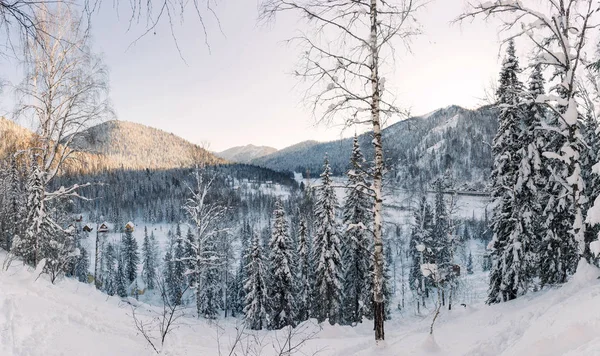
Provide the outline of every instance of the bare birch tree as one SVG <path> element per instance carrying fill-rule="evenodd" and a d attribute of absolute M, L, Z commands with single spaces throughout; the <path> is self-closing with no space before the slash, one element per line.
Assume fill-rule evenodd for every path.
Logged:
<path fill-rule="evenodd" d="M 19 97 L 15 116 L 30 120 L 37 130 L 29 149 L 31 166 L 27 188 L 29 196 L 27 206 L 26 232 L 15 241 L 16 252 L 25 258 L 27 262 L 36 265 L 44 256 L 43 247 L 53 246 L 53 233 L 66 236 L 65 226 L 53 220 L 49 215 L 49 209 L 52 204 L 68 198 L 83 198 L 79 193 L 79 188 L 88 184 L 62 187 L 55 191 L 47 191 L 53 178 L 59 173 L 78 150 L 76 143 L 78 135 L 91 125 L 98 122 L 111 112 L 107 95 L 108 91 L 107 72 L 100 59 L 94 55 L 89 46 L 89 38 L 83 28 L 81 18 L 67 7 L 59 5 L 51 8 L 41 3 L 42 9 L 35 16 L 41 19 L 41 30 L 36 37 L 27 39 L 23 64 L 26 71 L 24 80 L 17 90 Z"/>
<path fill-rule="evenodd" d="M 374 308 L 375 340 L 384 340 L 383 252 L 382 225 L 384 164 L 382 134 L 384 119 L 391 116 L 404 114 L 394 103 L 393 98 L 385 87 L 386 79 L 382 74 L 382 66 L 393 64 L 396 44 L 406 41 L 419 32 L 414 16 L 420 6 L 417 0 L 397 0 L 393 1 L 373 0 L 263 0 L 260 11 L 260 20 L 271 21 L 280 12 L 295 12 L 306 21 L 310 30 L 289 40 L 300 45 L 303 50 L 295 75 L 308 83 L 307 99 L 312 103 L 313 112 L 318 121 L 330 123 L 341 119 L 345 127 L 356 125 L 368 125 L 372 131 L 374 151 L 371 192 L 374 198 L 373 216 L 374 264 Z"/>
<path fill-rule="evenodd" d="M 214 280 L 214 270 L 223 263 L 223 257 L 217 246 L 217 238 L 219 234 L 226 233 L 228 229 L 222 228 L 221 224 L 227 211 L 226 207 L 210 199 L 209 195 L 216 176 L 210 176 L 201 168 L 197 167 L 194 173 L 196 186 L 189 188 L 191 196 L 183 207 L 196 227 L 196 235 L 193 241 L 187 239 L 183 240 L 192 251 L 194 255 L 185 257 L 186 261 L 192 261 L 193 269 L 187 273 L 193 275 L 196 285 L 196 300 L 198 316 L 203 315 L 212 318 L 216 312 L 214 305 L 218 296 L 215 290 L 218 282 Z"/>

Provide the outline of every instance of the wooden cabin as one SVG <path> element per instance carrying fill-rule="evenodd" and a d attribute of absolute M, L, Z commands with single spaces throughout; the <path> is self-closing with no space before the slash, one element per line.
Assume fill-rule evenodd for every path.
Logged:
<path fill-rule="evenodd" d="M 128 222 L 125 226 L 125 231 L 128 232 L 133 232 L 135 227 L 135 226 L 132 222 Z"/>
<path fill-rule="evenodd" d="M 93 229 L 92 227 L 87 224 L 82 228 L 83 231 L 88 233 L 92 231 Z"/>
<path fill-rule="evenodd" d="M 461 267 L 459 265 L 455 264 L 453 265 L 452 266 L 452 273 L 457 277 L 461 275 Z"/>
<path fill-rule="evenodd" d="M 98 231 L 100 233 L 107 233 L 109 230 L 108 224 L 107 223 L 103 223 L 99 226 Z"/>

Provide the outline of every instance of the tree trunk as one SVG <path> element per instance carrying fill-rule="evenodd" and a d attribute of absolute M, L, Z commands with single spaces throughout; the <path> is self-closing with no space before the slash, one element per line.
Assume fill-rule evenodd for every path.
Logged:
<path fill-rule="evenodd" d="M 378 71 L 378 58 L 377 27 L 377 0 L 371 0 L 370 5 L 371 34 L 370 35 L 370 48 L 372 60 L 371 65 L 371 87 L 372 91 L 371 112 L 371 116 L 373 132 L 373 143 L 375 155 L 374 160 L 373 190 L 375 195 L 374 214 L 374 306 L 375 340 L 384 340 L 384 315 L 383 276 L 383 251 L 382 228 L 383 223 L 382 218 L 382 186 L 384 167 L 382 139 L 380 116 L 380 79 Z"/>
<path fill-rule="evenodd" d="M 101 287 L 99 279 L 100 257 L 100 244 L 98 228 L 99 228 L 99 224 L 97 224 L 96 229 L 96 233 L 95 254 L 95 259 L 94 278 L 94 282 L 96 289 L 100 289 Z"/>

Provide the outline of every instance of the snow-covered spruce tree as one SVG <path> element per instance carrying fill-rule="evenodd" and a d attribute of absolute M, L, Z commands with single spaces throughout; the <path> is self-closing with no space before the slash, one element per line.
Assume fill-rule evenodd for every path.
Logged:
<path fill-rule="evenodd" d="M 519 286 L 520 293 L 526 293 L 539 271 L 539 260 L 540 247 L 544 232 L 542 226 L 543 207 L 547 201 L 548 195 L 547 187 L 550 163 L 543 155 L 543 150 L 550 135 L 541 127 L 546 124 L 546 110 L 544 105 L 536 102 L 536 98 L 545 93 L 545 85 L 541 65 L 537 64 L 533 69 L 529 79 L 529 87 L 524 99 L 522 106 L 523 111 L 520 122 L 519 150 L 516 155 L 520 160 L 514 188 L 513 211 L 512 221 L 514 226 L 510 236 L 511 243 L 520 245 L 517 276 L 513 277 L 521 280 L 513 282 Z"/>
<path fill-rule="evenodd" d="M 340 322 L 342 286 L 341 243 L 337 226 L 336 215 L 337 199 L 332 185 L 329 161 L 326 155 L 324 162 L 324 170 L 321 176 L 321 184 L 317 189 L 317 200 L 315 204 L 316 228 L 313 245 L 314 249 L 315 275 L 313 312 L 312 314 L 320 323 L 329 318 L 329 323 L 333 325 Z"/>
<path fill-rule="evenodd" d="M 586 116 L 583 125 L 583 138 L 586 145 L 582 154 L 582 176 L 585 183 L 585 195 L 588 199 L 584 205 L 584 210 L 586 213 L 585 248 L 584 255 L 589 262 L 595 261 L 598 262 L 597 256 L 593 256 L 588 245 L 599 237 L 600 229 L 600 224 L 592 224 L 590 218 L 591 208 L 596 200 L 600 197 L 600 174 L 594 167 L 600 159 L 600 127 L 594 113 L 590 111 Z"/>
<path fill-rule="evenodd" d="M 263 259 L 259 234 L 255 233 L 247 254 L 249 262 L 246 268 L 247 274 L 247 278 L 244 283 L 245 297 L 245 303 L 244 312 L 246 325 L 249 329 L 256 330 L 260 330 L 268 326 L 269 318 L 267 314 L 268 303 L 267 288 L 265 277 L 266 272 Z"/>
<path fill-rule="evenodd" d="M 555 135 L 545 148 L 544 156 L 552 160 L 552 168 L 548 183 L 552 190 L 544 210 L 546 220 L 543 224 L 546 234 L 542 242 L 540 260 L 541 284 L 564 283 L 569 275 L 576 269 L 577 262 L 584 252 L 585 244 L 584 238 L 585 230 L 582 207 L 586 200 L 583 180 L 581 174 L 581 155 L 582 149 L 580 123 L 582 115 L 578 84 L 583 79 L 581 73 L 584 65 L 589 62 L 585 57 L 590 50 L 592 32 L 600 23 L 600 14 L 597 10 L 597 2 L 593 0 L 549 1 L 547 6 L 540 8 L 531 1 L 497 1 L 476 2 L 469 13 L 462 15 L 459 19 L 480 15 L 485 16 L 511 16 L 503 21 L 502 29 L 508 32 L 515 31 L 519 22 L 519 31 L 508 35 L 525 37 L 533 46 L 533 53 L 538 63 L 553 70 L 554 80 L 550 95 L 539 95 L 535 101 L 545 105 L 553 122 L 550 129 Z"/>
<path fill-rule="evenodd" d="M 273 213 L 273 224 L 271 240 L 269 246 L 269 257 L 270 279 L 268 285 L 270 325 L 270 329 L 280 329 L 286 326 L 295 326 L 294 318 L 295 314 L 294 285 L 292 259 L 291 240 L 289 234 L 289 228 L 282 201 L 278 199 L 275 204 L 275 209 Z"/>
<path fill-rule="evenodd" d="M 383 288 L 385 299 L 385 320 L 391 320 L 391 302 L 393 297 L 392 282 L 392 274 L 391 270 L 393 263 L 392 250 L 388 243 L 388 246 L 386 246 L 385 253 L 384 277 L 384 281 Z"/>
<path fill-rule="evenodd" d="M 520 149 L 520 124 L 523 119 L 522 101 L 523 97 L 523 85 L 518 77 L 521 70 L 515 53 L 514 40 L 508 42 L 506 55 L 501 69 L 499 85 L 497 91 L 497 105 L 500 110 L 498 131 L 494 139 L 492 151 L 494 158 L 494 165 L 491 177 L 492 183 L 492 195 L 494 202 L 494 212 L 492 224 L 494 235 L 489 245 L 492 261 L 492 268 L 490 274 L 490 282 L 487 302 L 491 304 L 515 299 L 518 295 L 524 292 L 524 282 L 525 255 L 522 247 L 521 236 L 513 233 L 516 228 L 516 217 L 515 194 L 514 190 L 519 172 L 520 159 L 517 155 Z"/>
<path fill-rule="evenodd" d="M 245 294 L 244 283 L 247 278 L 247 272 L 246 267 L 249 262 L 249 254 L 251 253 L 249 248 L 253 235 L 253 230 L 248 221 L 246 219 L 242 225 L 240 231 L 240 256 L 238 268 L 236 273 L 235 286 L 235 295 L 232 296 L 232 313 L 243 313 L 245 300 Z"/>
<path fill-rule="evenodd" d="M 172 279 L 169 283 L 172 287 L 172 296 L 175 301 L 179 300 L 179 304 L 183 304 L 183 292 L 185 288 L 186 263 L 185 256 L 185 248 L 180 225 L 179 222 L 176 226 L 176 231 L 173 237 L 172 246 Z"/>
<path fill-rule="evenodd" d="M 2 196 L 2 205 L 0 208 L 1 223 L 0 234 L 0 247 L 9 253 L 11 249 L 14 236 L 21 236 L 23 218 L 24 196 L 22 188 L 23 184 L 17 161 L 14 157 L 10 158 L 4 167 L 0 167 L 0 170 L 4 170 L 5 174 L 3 177 Z"/>
<path fill-rule="evenodd" d="M 350 168 L 347 173 L 348 178 L 346 186 L 346 198 L 343 208 L 343 223 L 344 231 L 341 235 L 343 239 L 342 250 L 342 261 L 344 273 L 343 288 L 343 323 L 354 324 L 361 322 L 366 310 L 371 310 L 373 297 L 372 278 L 372 250 L 370 245 L 372 238 L 372 212 L 373 200 L 369 191 L 368 174 L 366 170 L 365 160 L 361 152 L 357 136 L 355 135 L 353 145 Z"/>
<path fill-rule="evenodd" d="M 53 227 L 46 214 L 44 181 L 43 174 L 36 163 L 37 160 L 34 157 L 32 167 L 26 183 L 25 190 L 27 198 L 25 210 L 27 214 L 23 222 L 25 228 L 22 236 L 15 236 L 11 252 L 15 255 L 21 257 L 26 264 L 34 265 L 39 260 L 41 239 L 45 239 L 55 233 Z"/>
<path fill-rule="evenodd" d="M 166 287 L 166 291 L 168 295 L 169 301 L 174 305 L 182 305 L 181 294 L 181 287 L 174 275 L 174 264 L 173 257 L 172 248 L 168 248 L 165 254 L 164 258 L 164 262 L 163 277 L 165 281 Z"/>
<path fill-rule="evenodd" d="M 468 254 L 467 262 L 466 266 L 467 274 L 473 274 L 473 262 L 472 253 L 473 252 L 469 251 L 469 256 Z"/>
<path fill-rule="evenodd" d="M 128 293 L 127 289 L 130 283 L 127 281 L 128 277 L 127 274 L 127 270 L 128 264 L 123 255 L 123 250 L 117 254 L 117 269 L 115 277 L 115 281 L 114 283 L 116 287 L 116 292 L 120 298 L 128 297 Z"/>
<path fill-rule="evenodd" d="M 197 245 L 195 236 L 192 231 L 191 226 L 186 233 L 186 241 L 184 245 L 184 253 L 183 255 L 186 260 L 185 266 L 186 266 L 188 272 L 195 270 L 195 256 L 196 252 L 194 250 L 192 246 Z M 197 281 L 195 277 L 196 277 L 194 273 L 188 273 L 187 278 L 188 284 L 190 287 L 195 285 Z"/>
<path fill-rule="evenodd" d="M 421 306 L 425 307 L 425 298 L 429 296 L 430 284 L 423 275 L 421 269 L 421 265 L 428 262 L 432 256 L 427 249 L 428 245 L 431 252 L 432 241 L 433 221 L 434 217 L 430 206 L 427 201 L 425 196 L 422 196 L 414 213 L 414 225 L 411 233 L 411 237 L 409 245 L 408 253 L 411 259 L 411 263 L 409 275 L 409 286 L 411 290 L 415 291 L 417 298 L 417 307 L 419 311 Z"/>
<path fill-rule="evenodd" d="M 127 285 L 132 282 L 137 278 L 138 267 L 140 258 L 139 255 L 137 240 L 133 237 L 133 233 L 131 229 L 127 229 L 123 237 L 121 245 L 121 258 L 124 264 L 124 271 L 127 282 L 128 281 Z"/>
<path fill-rule="evenodd" d="M 88 277 L 90 265 L 90 255 L 86 248 L 80 247 L 80 253 L 76 264 L 75 265 L 74 275 L 80 282 L 84 283 L 88 283 Z"/>
<path fill-rule="evenodd" d="M 104 265 L 103 269 L 104 271 L 102 280 L 104 281 L 103 285 L 102 285 L 104 292 L 111 296 L 117 292 L 116 279 L 117 281 L 117 255 L 115 247 L 111 242 L 107 244 L 106 251 L 103 255 L 103 259 Z"/>
<path fill-rule="evenodd" d="M 354 0 L 342 0 L 334 2 L 307 0 L 264 0 L 261 9 L 261 18 L 271 19 L 281 12 L 293 12 L 299 14 L 312 29 L 293 39 L 305 46 L 301 56 L 301 66 L 294 74 L 309 82 L 309 90 L 313 91 L 315 115 L 323 121 L 342 119 L 347 126 L 368 124 L 373 136 L 372 192 L 374 196 L 373 215 L 373 250 L 374 264 L 373 283 L 374 293 L 373 304 L 375 324 L 375 341 L 385 340 L 384 321 L 385 317 L 383 287 L 384 262 L 383 239 L 383 203 L 384 151 L 382 135 L 382 115 L 403 114 L 387 97 L 391 94 L 385 88 L 386 80 L 381 74 L 387 63 L 385 58 L 394 54 L 396 41 L 404 41 L 420 32 L 415 27 L 415 13 L 423 4 L 417 0 L 399 0 L 391 1 L 373 0 L 366 2 L 358 2 Z"/>
<path fill-rule="evenodd" d="M 296 306 L 297 313 L 295 319 L 299 322 L 307 321 L 310 316 L 311 304 L 311 298 L 312 290 L 311 285 L 313 280 L 311 262 L 312 254 L 306 221 L 303 217 L 299 220 L 298 237 L 298 253 L 297 251 L 298 260 L 297 277 L 298 275 Z"/>
<path fill-rule="evenodd" d="M 148 289 L 154 289 L 157 276 L 157 259 L 156 252 L 153 239 L 148 234 L 147 228 L 145 225 L 144 230 L 144 239 L 142 249 L 142 277 Z"/>
<path fill-rule="evenodd" d="M 223 259 L 218 248 L 219 233 L 226 233 L 228 229 L 222 228 L 222 221 L 225 216 L 227 209 L 217 201 L 209 201 L 208 195 L 217 176 L 209 176 L 205 170 L 198 167 L 194 170 L 195 186 L 189 188 L 191 196 L 183 207 L 196 227 L 196 234 L 194 243 L 184 240 L 194 252 L 192 259 L 194 263 L 194 268 L 191 272 L 196 280 L 196 301 L 198 317 L 203 316 L 211 319 L 216 317 L 218 309 L 221 305 L 221 296 L 219 276 L 219 266 L 223 263 Z"/>
<path fill-rule="evenodd" d="M 45 239 L 41 239 L 39 249 L 44 261 L 44 266 L 43 270 L 49 277 L 53 284 L 58 278 L 72 270 L 72 266 L 80 259 L 80 250 L 78 249 L 77 232 L 76 228 L 74 224 L 69 224 L 72 218 L 66 212 L 71 200 L 66 197 L 61 198 L 52 200 L 48 205 L 47 212 L 49 225 L 51 229 L 51 238 Z M 61 227 L 66 225 L 66 229 Z"/>
<path fill-rule="evenodd" d="M 433 259 L 426 262 L 435 264 L 437 265 L 441 275 L 443 275 L 447 281 L 451 274 L 451 266 L 453 263 L 452 256 L 453 256 L 451 235 L 452 235 L 449 212 L 444 196 L 444 191 L 446 187 L 442 178 L 438 178 L 434 183 L 435 198 L 434 205 L 434 220 L 431 239 L 432 246 L 428 246 L 433 250 Z"/>

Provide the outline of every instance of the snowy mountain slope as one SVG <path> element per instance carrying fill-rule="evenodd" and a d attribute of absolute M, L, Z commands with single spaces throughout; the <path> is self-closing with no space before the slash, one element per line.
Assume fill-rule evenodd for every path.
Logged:
<path fill-rule="evenodd" d="M 597 298 L 600 294 L 599 269 L 586 264 L 581 264 L 576 275 L 564 286 L 528 295 L 511 302 L 488 306 L 480 302 L 456 307 L 451 311 L 443 310 L 432 339 L 428 334 L 431 315 L 415 316 L 409 311 L 395 312 L 393 320 L 386 324 L 386 342 L 376 347 L 372 338 L 372 326 L 368 321 L 355 327 L 303 324 L 295 339 L 308 338 L 296 355 L 309 355 L 342 356 L 350 355 L 359 356 L 433 355 L 454 356 L 594 356 L 600 354 L 600 310 L 597 306 Z M 134 327 L 130 305 L 119 298 L 108 297 L 90 286 L 66 279 L 53 286 L 44 276 L 36 280 L 36 274 L 15 263 L 8 270 L 0 272 L 0 356 L 61 355 L 150 355 L 155 354 Z M 223 353 L 228 354 L 241 320 L 231 318 L 220 320 L 218 325 L 192 316 L 185 316 L 176 330 L 168 336 L 162 355 L 219 355 L 219 343 Z M 246 329 L 244 339 L 245 345 L 261 351 L 257 355 L 276 355 L 278 342 L 285 340 L 285 331 L 268 331 L 252 332 Z M 136 314 L 147 323 L 158 309 L 149 305 L 140 303 Z M 482 279 L 483 275 L 477 274 L 470 277 L 474 280 Z M 0 252 L 0 261 L 7 256 Z"/>
<path fill-rule="evenodd" d="M 456 106 L 450 106 L 419 117 L 414 117 L 394 124 L 384 129 L 383 134 L 386 161 L 396 181 L 403 186 L 412 186 L 429 181 L 449 170 L 454 174 L 458 181 L 481 187 L 486 182 L 492 163 L 490 144 L 496 132 L 496 113 L 487 106 L 476 110 L 469 110 Z M 328 152 L 333 172 L 337 175 L 343 174 L 347 168 L 350 156 L 351 138 L 329 142 L 319 143 L 313 141 L 310 145 L 293 146 L 264 157 L 251 161 L 255 164 L 282 171 L 310 172 L 314 176 L 321 172 L 323 157 Z M 369 133 L 360 137 L 361 146 L 367 157 L 372 155 Z"/>
<path fill-rule="evenodd" d="M 0 116 L 0 158 L 2 158 L 6 153 L 15 149 L 21 149 L 27 146 L 27 142 L 33 137 L 33 133 L 30 131 L 20 126 L 14 122 L 6 118 Z"/>
<path fill-rule="evenodd" d="M 74 146 L 85 152 L 79 159 L 69 162 L 77 172 L 94 172 L 105 168 L 112 169 L 116 168 L 135 169 L 165 169 L 189 167 L 198 162 L 205 162 L 210 164 L 225 163 L 223 159 L 215 156 L 204 149 L 173 134 L 139 124 L 121 121 L 108 121 L 92 127 L 79 134 Z M 31 140 L 36 134 L 10 120 L 0 117 L 0 157 L 10 150 L 26 148 Z"/>
<path fill-rule="evenodd" d="M 200 161 L 211 164 L 224 162 L 223 160 L 213 155 L 204 149 L 173 134 L 158 129 L 135 123 L 114 120 L 102 123 L 88 129 L 80 135 L 77 145 L 85 150 L 99 153 L 108 159 L 110 168 L 143 169 L 163 169 L 188 167 Z"/>
<path fill-rule="evenodd" d="M 230 148 L 221 152 L 215 153 L 215 155 L 224 159 L 232 162 L 243 163 L 248 163 L 254 159 L 258 158 L 275 153 L 278 150 L 274 148 L 266 146 L 257 146 L 250 144 L 245 146 L 239 146 Z"/>
<path fill-rule="evenodd" d="M 311 176 L 317 176 L 322 172 L 323 158 L 326 153 L 329 155 L 332 170 L 335 175 L 339 175 L 344 172 L 350 157 L 352 142 L 350 139 L 327 142 L 306 141 L 287 147 L 272 154 L 251 161 L 250 163 L 280 171 L 289 171 L 300 172 L 304 174 L 309 170 Z"/>

